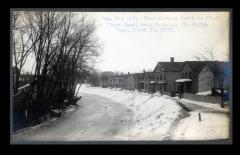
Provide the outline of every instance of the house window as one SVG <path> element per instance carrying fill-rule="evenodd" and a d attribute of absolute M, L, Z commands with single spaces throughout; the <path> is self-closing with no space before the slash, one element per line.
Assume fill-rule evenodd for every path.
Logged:
<path fill-rule="evenodd" d="M 187 72 L 185 72 L 185 78 L 187 78 Z"/>
<path fill-rule="evenodd" d="M 189 77 L 191 80 L 192 76 L 192 72 L 189 72 Z"/>

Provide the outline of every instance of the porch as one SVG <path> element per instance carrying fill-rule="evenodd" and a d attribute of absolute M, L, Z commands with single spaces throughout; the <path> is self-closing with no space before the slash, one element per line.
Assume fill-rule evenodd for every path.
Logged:
<path fill-rule="evenodd" d="M 177 79 L 174 83 L 174 88 L 175 92 L 174 93 L 178 92 L 177 93 L 176 96 L 180 96 L 178 97 L 181 98 L 183 93 L 192 93 L 192 80 L 190 79 Z"/>

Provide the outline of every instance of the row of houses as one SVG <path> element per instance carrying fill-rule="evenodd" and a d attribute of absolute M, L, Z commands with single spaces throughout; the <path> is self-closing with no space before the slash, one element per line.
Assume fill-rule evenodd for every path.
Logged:
<path fill-rule="evenodd" d="M 220 89 L 222 86 L 226 91 L 229 86 L 229 63 L 221 61 L 195 61 L 175 62 L 173 57 L 171 57 L 169 62 L 158 62 L 153 71 L 151 72 L 146 72 L 130 74 L 115 74 L 112 72 L 103 72 L 101 76 L 101 87 L 114 87 L 126 89 L 131 90 L 136 90 L 150 93 L 161 92 L 172 94 L 176 94 L 180 91 L 196 94 L 194 93 L 209 91 L 213 89 Z"/>
<path fill-rule="evenodd" d="M 132 90 L 135 88 L 134 77 L 135 74 L 129 74 L 131 73 L 126 74 L 120 73 L 122 74 L 117 73 L 115 74 L 112 72 L 103 72 L 101 73 L 101 77 L 100 86 L 103 87 L 112 87 L 121 88 L 125 89 Z"/>

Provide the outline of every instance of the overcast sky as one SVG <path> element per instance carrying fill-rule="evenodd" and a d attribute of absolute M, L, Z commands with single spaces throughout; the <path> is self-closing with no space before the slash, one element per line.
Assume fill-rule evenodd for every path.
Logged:
<path fill-rule="evenodd" d="M 228 12 L 167 12 L 146 12 L 142 13 L 132 12 L 104 12 L 96 12 L 94 13 L 88 13 L 89 18 L 91 18 L 95 20 L 97 26 L 96 35 L 98 35 L 100 40 L 103 45 L 103 49 L 102 54 L 99 58 L 99 63 L 96 64 L 96 68 L 102 71 L 118 71 L 126 73 L 129 72 L 140 72 L 144 69 L 149 70 L 147 69 L 153 70 L 158 61 L 170 61 L 170 57 L 174 57 L 176 61 L 194 60 L 193 55 L 200 52 L 202 53 L 207 49 L 213 49 L 216 59 L 225 61 L 228 60 L 229 46 L 229 16 Z M 32 65 L 29 60 L 29 64 L 25 68 L 27 71 Z"/>

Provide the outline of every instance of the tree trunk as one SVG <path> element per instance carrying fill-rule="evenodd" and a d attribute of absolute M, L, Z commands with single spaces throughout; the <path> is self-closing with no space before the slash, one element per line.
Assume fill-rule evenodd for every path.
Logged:
<path fill-rule="evenodd" d="M 16 66 L 16 72 L 15 70 L 16 77 L 15 81 L 16 79 L 15 83 L 15 87 L 14 90 L 15 88 L 14 93 L 17 94 L 18 93 L 19 81 L 20 74 Z"/>
<path fill-rule="evenodd" d="M 222 87 L 221 90 L 221 108 L 224 108 L 224 91 Z"/>

